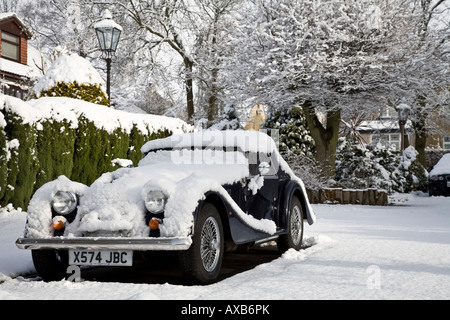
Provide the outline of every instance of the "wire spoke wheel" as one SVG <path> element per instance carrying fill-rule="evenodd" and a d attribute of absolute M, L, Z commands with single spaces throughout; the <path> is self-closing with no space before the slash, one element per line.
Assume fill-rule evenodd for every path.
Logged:
<path fill-rule="evenodd" d="M 290 231 L 292 239 L 294 246 L 298 246 L 301 242 L 302 234 L 302 216 L 300 208 L 298 206 L 294 206 L 291 212 L 290 223 Z"/>
<path fill-rule="evenodd" d="M 220 243 L 219 228 L 216 220 L 212 217 L 208 217 L 203 225 L 201 233 L 201 239 L 200 252 L 202 264 L 206 271 L 209 272 L 213 271 L 216 267 L 219 259 L 220 251 Z"/>
<path fill-rule="evenodd" d="M 296 250 L 300 250 L 302 245 L 303 235 L 303 214 L 301 202 L 299 200 L 296 196 L 293 196 L 290 205 L 288 223 L 286 230 L 287 232 L 279 236 L 277 244 L 280 252 L 284 252 L 292 248 Z"/>

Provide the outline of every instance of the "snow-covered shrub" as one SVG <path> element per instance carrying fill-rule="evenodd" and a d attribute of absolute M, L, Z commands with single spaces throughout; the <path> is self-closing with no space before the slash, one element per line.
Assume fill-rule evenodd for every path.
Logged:
<path fill-rule="evenodd" d="M 302 154 L 310 157 L 314 154 L 315 146 L 314 140 L 312 138 L 307 127 L 305 118 L 300 107 L 295 107 L 288 110 L 283 110 L 277 111 L 269 115 L 264 125 L 264 128 L 269 129 L 274 129 L 279 130 L 279 148 L 280 152 L 291 152 L 295 154 Z"/>
<path fill-rule="evenodd" d="M 58 82 L 55 86 L 41 92 L 39 97 L 67 97 L 82 100 L 93 103 L 98 104 L 104 105 L 108 105 L 108 100 L 106 95 L 101 89 L 99 85 L 91 84 L 78 84 L 76 81 L 72 83 Z"/>
<path fill-rule="evenodd" d="M 336 170 L 336 180 L 342 185 L 347 188 L 359 189 L 364 188 L 371 188 L 386 189 L 389 193 L 396 192 L 407 193 L 413 190 L 427 191 L 427 172 L 416 158 L 418 152 L 411 146 L 405 149 L 401 155 L 391 148 L 379 144 L 366 146 L 355 140 L 348 140 L 342 139 L 337 151 Z"/>
<path fill-rule="evenodd" d="M 339 151 L 336 157 L 336 180 L 346 188 L 358 189 L 362 189 L 370 187 L 374 187 L 375 180 L 373 178 L 377 173 L 373 161 L 373 154 L 363 145 L 359 141 L 353 140 L 343 140 L 341 145 L 338 147 Z"/>
<path fill-rule="evenodd" d="M 402 178 L 396 172 L 399 161 L 392 149 L 387 148 L 380 144 L 370 146 L 366 146 L 356 139 L 345 140 L 341 138 L 340 144 L 337 150 L 336 163 L 336 180 L 342 185 L 347 188 L 356 189 L 374 188 L 387 190 L 389 193 L 396 189 L 397 182 L 392 180 L 393 176 L 397 176 L 399 181 Z"/>
<path fill-rule="evenodd" d="M 67 97 L 86 101 L 97 104 L 108 105 L 108 98 L 105 90 L 106 86 L 98 71 L 93 67 L 89 61 L 81 57 L 75 53 L 68 54 L 63 54 L 57 59 L 53 63 L 33 89 L 36 97 Z"/>
<path fill-rule="evenodd" d="M 404 179 L 404 183 L 400 184 L 397 191 L 407 193 L 413 190 L 426 191 L 428 190 L 428 174 L 426 170 L 417 158 L 418 153 L 413 146 L 410 146 L 403 151 L 397 171 Z"/>
<path fill-rule="evenodd" d="M 220 121 L 217 123 L 211 126 L 210 129 L 215 130 L 236 130 L 241 129 L 241 125 L 234 106 L 232 105 L 226 105 L 223 110 L 222 116 Z"/>

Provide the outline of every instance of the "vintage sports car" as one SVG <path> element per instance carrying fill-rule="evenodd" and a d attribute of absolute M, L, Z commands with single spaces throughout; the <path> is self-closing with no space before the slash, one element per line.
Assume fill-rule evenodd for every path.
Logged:
<path fill-rule="evenodd" d="M 32 257 L 37 272 L 46 281 L 63 279 L 69 265 L 133 265 L 133 257 L 143 252 L 170 250 L 178 251 L 181 269 L 196 282 L 204 284 L 214 282 L 219 274 L 224 252 L 245 244 L 276 240 L 280 251 L 302 248 L 303 219 L 312 224 L 315 218 L 302 182 L 292 171 L 279 154 L 274 140 L 264 133 L 252 131 L 202 131 L 173 136 L 148 142 L 140 149 L 144 155 L 138 167 L 124 168 L 104 174 L 90 186 L 71 181 L 64 176 L 46 184 L 37 190 L 30 201 L 24 237 L 17 240 L 16 244 L 19 248 L 32 250 Z"/>

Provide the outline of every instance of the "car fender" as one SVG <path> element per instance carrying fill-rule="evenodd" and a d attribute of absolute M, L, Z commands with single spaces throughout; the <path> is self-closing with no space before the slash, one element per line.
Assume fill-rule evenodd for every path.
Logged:
<path fill-rule="evenodd" d="M 307 203 L 308 199 L 299 183 L 293 180 L 289 180 L 286 184 L 282 189 L 280 196 L 279 209 L 279 222 L 280 226 L 286 228 L 288 219 L 289 211 L 289 207 L 293 196 L 296 195 L 299 199 L 302 205 L 303 214 L 303 218 L 307 220 L 309 225 L 312 225 L 314 221 L 308 208 Z"/>

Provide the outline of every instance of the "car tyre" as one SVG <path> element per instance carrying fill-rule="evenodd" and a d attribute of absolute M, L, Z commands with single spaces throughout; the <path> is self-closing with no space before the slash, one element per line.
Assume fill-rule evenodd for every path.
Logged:
<path fill-rule="evenodd" d="M 205 203 L 202 208 L 195 225 L 193 240 L 191 247 L 187 250 L 180 253 L 180 265 L 184 273 L 196 283 L 207 284 L 215 282 L 219 275 L 222 263 L 224 251 L 224 236 L 222 222 L 218 210 L 213 204 Z"/>
<path fill-rule="evenodd" d="M 300 250 L 302 245 L 303 235 L 303 212 L 301 203 L 299 199 L 294 195 L 291 200 L 289 211 L 289 223 L 287 227 L 287 233 L 279 236 L 277 243 L 278 248 L 280 252 L 284 252 L 292 248 L 296 250 Z"/>
<path fill-rule="evenodd" d="M 68 251 L 50 250 L 32 250 L 32 259 L 36 270 L 39 275 L 45 281 L 57 281 L 62 280 L 65 276 L 69 265 L 68 262 Z"/>

